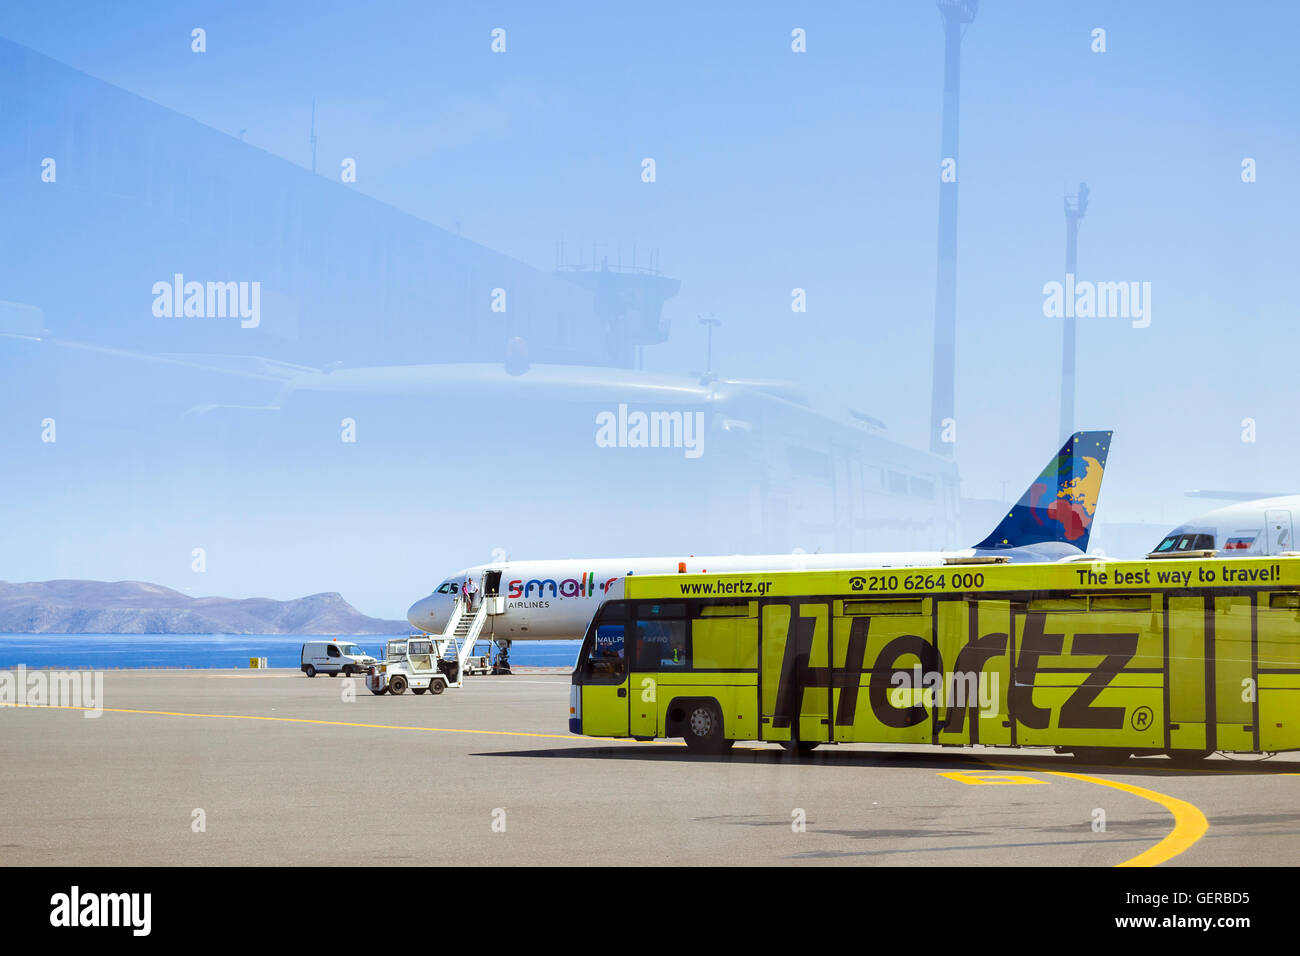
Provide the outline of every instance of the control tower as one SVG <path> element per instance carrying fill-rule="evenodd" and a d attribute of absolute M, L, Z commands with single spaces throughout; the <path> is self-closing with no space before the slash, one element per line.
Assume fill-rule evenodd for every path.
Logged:
<path fill-rule="evenodd" d="M 594 310 L 597 318 L 604 326 L 611 366 L 637 367 L 638 348 L 666 342 L 670 323 L 663 315 L 663 304 L 680 290 L 681 281 L 661 274 L 656 267 L 611 267 L 606 256 L 595 266 L 594 262 L 586 265 L 562 264 L 556 268 L 556 276 L 577 284 L 594 293 Z"/>

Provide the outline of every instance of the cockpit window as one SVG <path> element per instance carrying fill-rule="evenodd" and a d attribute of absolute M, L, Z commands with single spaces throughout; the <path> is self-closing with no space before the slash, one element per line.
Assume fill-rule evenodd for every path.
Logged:
<path fill-rule="evenodd" d="M 437 588 L 436 593 L 440 593 L 444 594 L 451 593 L 458 593 L 458 585 L 453 582 L 444 582 Z"/>
<path fill-rule="evenodd" d="M 1194 534 L 1178 534 L 1170 535 L 1163 539 L 1155 549 L 1155 553 L 1192 551 L 1211 550 L 1215 548 L 1214 535 L 1199 533 Z"/>

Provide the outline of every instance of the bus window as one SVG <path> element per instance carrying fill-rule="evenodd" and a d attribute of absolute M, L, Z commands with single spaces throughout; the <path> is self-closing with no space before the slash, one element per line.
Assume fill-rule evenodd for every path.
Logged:
<path fill-rule="evenodd" d="M 636 667 L 640 670 L 686 669 L 690 666 L 687 648 L 686 611 L 685 604 L 680 602 L 639 602 L 636 609 Z"/>
<path fill-rule="evenodd" d="M 636 669 L 655 671 L 689 669 L 690 663 L 686 638 L 686 623 L 685 618 L 643 619 L 639 615 L 636 624 Z"/>

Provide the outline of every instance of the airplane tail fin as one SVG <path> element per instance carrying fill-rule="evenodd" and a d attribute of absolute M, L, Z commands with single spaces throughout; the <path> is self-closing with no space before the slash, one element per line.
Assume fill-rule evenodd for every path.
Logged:
<path fill-rule="evenodd" d="M 1049 542 L 1066 543 L 1086 552 L 1091 528 L 1099 497 L 1112 431 L 1081 431 L 1072 435 L 994 530 L 975 549 L 1004 549 Z"/>

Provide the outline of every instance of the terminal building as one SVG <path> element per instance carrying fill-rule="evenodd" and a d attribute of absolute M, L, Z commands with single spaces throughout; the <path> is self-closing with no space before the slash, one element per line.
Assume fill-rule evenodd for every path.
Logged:
<path fill-rule="evenodd" d="M 141 351 L 246 355 L 312 366 L 504 360 L 507 340 L 516 339 L 535 362 L 629 367 L 636 348 L 666 339 L 663 302 L 677 293 L 679 282 L 648 270 L 547 273 L 442 229 L 244 142 L 10 42 L 0 39 L 0 172 L 9 223 L 24 226 L 6 230 L 1 279 L 6 300 L 40 307 L 51 335 Z M 260 323 L 253 329 L 231 321 L 162 320 L 152 312 L 155 282 L 172 282 L 178 273 L 187 281 L 256 281 L 260 286 Z"/>
<path fill-rule="evenodd" d="M 36 507 L 60 486 L 65 546 L 78 541 L 78 500 L 35 437 L 43 420 L 58 423 L 60 448 L 75 441 L 82 457 L 130 463 L 131 493 L 163 503 L 178 467 L 190 476 L 189 490 L 215 509 L 230 485 L 254 486 L 284 514 L 351 500 L 338 485 L 340 433 L 351 420 L 358 436 L 346 476 L 384 486 L 385 500 L 448 508 L 431 522 L 470 512 L 484 541 L 514 541 L 513 557 L 544 556 L 552 535 L 521 533 L 519 496 L 562 502 L 586 486 L 604 508 L 609 553 L 932 549 L 960 546 L 958 472 L 952 460 L 897 441 L 880 421 L 785 383 L 639 371 L 638 353 L 668 339 L 670 302 L 681 284 L 655 269 L 620 269 L 598 262 L 544 271 L 431 224 L 210 127 L 11 42 L 0 40 L 0 181 L 7 224 L 0 256 L 0 367 L 13 387 L 0 410 L 0 436 L 14 448 L 19 491 Z M 699 415 L 707 450 L 697 458 L 666 448 L 612 450 L 595 441 L 597 417 L 621 408 Z M 182 520 L 176 515 L 159 510 L 157 524 Z"/>

